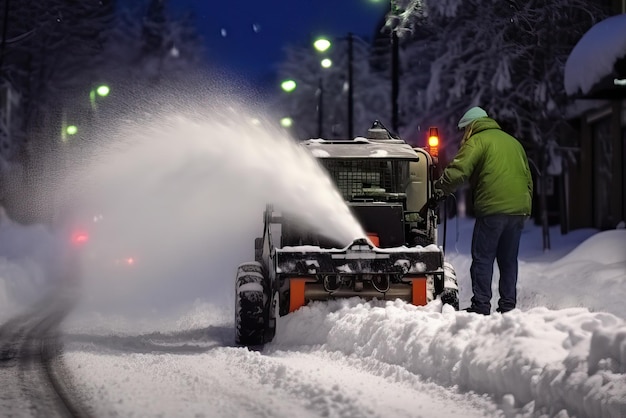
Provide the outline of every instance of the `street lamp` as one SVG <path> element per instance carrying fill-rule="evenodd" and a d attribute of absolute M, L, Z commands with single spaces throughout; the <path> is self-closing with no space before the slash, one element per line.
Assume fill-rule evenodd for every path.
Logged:
<path fill-rule="evenodd" d="M 323 130 L 323 80 L 321 74 L 318 81 L 318 89 L 317 93 L 318 99 L 317 109 L 318 119 L 318 137 L 321 138 Z M 313 42 L 313 45 L 316 50 L 321 53 L 326 52 L 330 48 L 332 44 L 328 39 L 324 37 L 320 37 Z M 324 68 L 330 68 L 332 65 L 332 61 L 328 58 L 323 58 L 320 64 Z"/>
<path fill-rule="evenodd" d="M 97 110 L 97 96 L 102 97 L 106 97 L 108 96 L 110 92 L 110 88 L 107 84 L 102 84 L 90 90 L 90 95 L 89 93 L 91 108 L 92 106 L 92 110 Z"/>
<path fill-rule="evenodd" d="M 286 92 L 289 93 L 295 90 L 297 86 L 297 84 L 294 80 L 290 79 L 286 80 L 284 80 L 281 84 L 281 89 Z"/>
<path fill-rule="evenodd" d="M 99 96 L 104 97 L 108 96 L 108 95 L 110 92 L 110 87 L 106 85 L 101 85 L 96 88 L 96 92 Z"/>
<path fill-rule="evenodd" d="M 66 123 L 64 119 L 63 122 L 61 129 L 61 140 L 63 143 L 67 142 L 69 138 L 68 137 L 76 135 L 78 132 L 78 128 L 77 126 L 72 124 L 68 125 Z"/>
<path fill-rule="evenodd" d="M 353 137 L 353 34 L 349 32 L 349 36 L 340 38 L 340 40 L 348 42 L 348 56 L 347 92 L 348 104 L 347 115 L 348 137 Z M 318 79 L 318 86 L 316 91 L 317 103 L 318 138 L 323 136 L 323 130 L 324 82 L 324 77 L 320 71 Z M 324 53 L 333 47 L 331 41 L 325 37 L 318 37 L 313 41 L 312 46 L 317 52 Z M 293 92 L 297 87 L 297 82 L 291 79 L 286 79 L 280 82 L 281 89 L 287 93 Z M 333 66 L 333 61 L 328 57 L 323 57 L 320 62 L 321 68 L 327 69 Z M 347 83 L 344 83 L 344 91 L 346 91 L 345 87 Z"/>
<path fill-rule="evenodd" d="M 318 89 L 316 93 L 318 98 L 317 106 L 318 132 L 318 138 L 322 138 L 323 128 L 323 79 L 320 73 L 318 81 Z M 321 37 L 316 39 L 313 43 L 314 48 L 319 52 L 323 53 L 327 51 L 331 46 L 331 42 L 327 38 Z M 327 58 L 323 58 L 320 64 L 324 68 L 328 68 L 332 65 L 332 61 Z"/>
<path fill-rule="evenodd" d="M 293 80 L 292 79 L 288 79 L 281 82 L 281 89 L 286 92 L 289 93 L 293 92 L 296 88 L 297 87 L 297 83 Z M 293 125 L 293 121 L 291 117 L 284 117 L 280 119 L 280 125 L 284 128 L 289 128 Z"/>
<path fill-rule="evenodd" d="M 293 121 L 292 118 L 288 117 L 282 117 L 280 121 L 281 126 L 285 128 L 289 128 L 293 125 Z"/>
<path fill-rule="evenodd" d="M 317 39 L 313 42 L 313 44 L 314 48 L 319 52 L 324 52 L 330 48 L 331 47 L 331 43 L 327 38 L 321 37 Z"/>
<path fill-rule="evenodd" d="M 318 88 L 316 94 L 318 99 L 317 104 L 318 134 L 318 138 L 323 138 L 323 97 L 324 89 L 323 78 L 320 73 L 318 80 Z M 325 58 L 320 63 L 321 67 L 325 69 L 333 65 L 331 59 Z"/>
<path fill-rule="evenodd" d="M 348 138 L 353 138 L 353 115 L 354 111 L 353 100 L 353 41 L 354 37 L 352 33 L 349 33 L 347 37 L 342 39 L 347 39 L 348 43 L 348 106 L 347 113 L 348 123 L 347 121 L 348 129 Z M 317 39 L 314 43 L 314 48 L 320 52 L 324 52 L 332 46 L 331 42 L 327 39 L 322 37 Z M 328 68 L 332 65 L 332 61 L 327 58 L 321 62 L 324 68 Z M 321 132 L 321 129 L 317 130 Z"/>

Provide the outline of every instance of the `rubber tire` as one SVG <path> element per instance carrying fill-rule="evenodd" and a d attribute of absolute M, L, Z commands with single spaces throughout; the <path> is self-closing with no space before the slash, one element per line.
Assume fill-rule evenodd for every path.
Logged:
<path fill-rule="evenodd" d="M 235 290 L 235 343 L 240 345 L 249 346 L 257 346 L 265 343 L 265 337 L 266 329 L 265 324 L 267 300 L 265 291 L 265 281 L 263 277 L 260 263 L 256 262 L 249 262 L 239 266 L 237 272 Z"/>
<path fill-rule="evenodd" d="M 442 293 L 440 294 L 440 298 L 443 304 L 446 304 L 451 305 L 457 312 L 459 309 L 459 302 L 458 291 L 454 289 L 444 289 Z"/>
<path fill-rule="evenodd" d="M 454 309 L 458 311 L 459 309 L 458 282 L 457 284 L 456 273 L 454 267 L 448 262 L 444 262 L 444 288 L 440 296 L 441 300 L 444 304 L 448 304 L 454 307 Z"/>

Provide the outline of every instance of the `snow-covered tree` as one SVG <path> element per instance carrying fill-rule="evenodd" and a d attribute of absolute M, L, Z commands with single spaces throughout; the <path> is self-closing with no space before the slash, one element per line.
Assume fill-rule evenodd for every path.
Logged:
<path fill-rule="evenodd" d="M 116 19 L 106 35 L 107 39 L 102 57 L 103 63 L 98 76 L 99 82 L 105 82 L 111 86 L 111 95 L 105 99 L 100 100 L 101 104 L 98 109 L 99 123 L 108 123 L 112 119 L 125 118 L 130 112 L 136 117 L 147 112 L 149 105 L 168 102 L 168 94 L 189 86 L 201 77 L 205 67 L 204 54 L 205 50 L 192 16 L 174 17 L 168 12 L 165 0 L 141 0 L 120 4 L 116 13 Z"/>
<path fill-rule="evenodd" d="M 11 125 L 6 128 L 11 141 L 10 154 L 6 157 L 14 163 L 12 167 L 20 166 L 24 176 L 2 175 L 1 203 L 14 218 L 27 221 L 37 218 L 46 207 L 45 203 L 35 204 L 27 198 L 40 194 L 36 187 L 43 179 L 54 177 L 56 173 L 48 169 L 44 161 L 60 137 L 65 105 L 77 90 L 86 89 L 85 100 L 88 100 L 88 85 L 91 74 L 99 64 L 98 57 L 102 51 L 104 41 L 103 34 L 113 16 L 114 6 L 113 0 L 70 2 L 63 0 L 6 0 L 3 4 L 3 41 L 0 78 L 20 100 L 11 111 Z M 11 184 L 5 181 L 10 176 Z M 21 209 L 13 209 L 20 205 Z"/>
<path fill-rule="evenodd" d="M 455 134 L 456 122 L 468 107 L 479 105 L 525 145 L 531 161 L 538 170 L 541 218 L 544 230 L 544 248 L 549 248 L 547 210 L 545 199 L 545 174 L 554 174 L 561 157 L 557 151 L 569 135 L 562 135 L 567 126 L 566 111 L 569 102 L 563 83 L 565 63 L 570 52 L 584 33 L 595 23 L 606 16 L 601 7 L 607 5 L 605 0 L 438 0 L 396 0 L 397 7 L 389 17 L 388 24 L 395 27 L 407 39 L 405 54 L 413 59 L 424 56 L 432 60 L 428 70 L 428 80 L 414 77 L 411 68 L 403 67 L 403 77 L 407 87 L 402 91 L 401 102 L 406 115 L 414 115 L 414 119 L 408 119 L 404 129 L 411 131 L 424 124 L 438 124 L 444 130 L 444 156 L 450 158 L 456 150 L 461 135 Z M 411 36 L 417 26 L 429 28 L 430 33 L 420 32 L 419 36 Z M 424 70 L 427 64 L 417 66 Z"/>
<path fill-rule="evenodd" d="M 21 124 L 13 127 L 13 139 L 25 146 L 27 137 L 31 147 L 41 148 L 52 133 L 52 126 L 59 123 L 62 104 L 70 92 L 87 85 L 91 73 L 99 64 L 98 57 L 102 50 L 104 40 L 102 35 L 113 16 L 113 1 L 87 2 L 69 2 L 62 0 L 26 0 L 8 2 L 7 38 L 14 40 L 4 47 L 2 65 L 2 76 L 21 97 L 19 113 Z"/>
<path fill-rule="evenodd" d="M 204 48 L 190 15 L 176 20 L 167 14 L 165 0 L 149 0 L 133 7 L 120 7 L 115 25 L 109 35 L 106 50 L 104 55 L 109 64 L 106 70 L 109 76 L 117 81 L 132 80 L 132 84 L 139 84 L 143 89 L 147 86 L 185 78 L 191 72 L 197 71 L 202 64 Z"/>
<path fill-rule="evenodd" d="M 170 19 L 161 0 L 141 0 L 141 5 L 131 11 L 126 6 L 130 3 L 111 0 L 70 1 L 64 0 L 12 0 L 8 6 L 6 37 L 2 52 L 0 77 L 14 89 L 21 102 L 12 119 L 20 124 L 12 126 L 12 140 L 19 144 L 13 158 L 25 166 L 26 182 L 18 187 L 19 194 L 12 197 L 0 196 L 0 200 L 22 200 L 29 196 L 42 193 L 34 187 L 60 174 L 50 166 L 61 160 L 61 152 L 92 138 L 96 127 L 104 128 L 107 118 L 126 114 L 124 106 L 131 101 L 139 102 L 142 94 L 155 89 L 155 85 L 166 85 L 189 79 L 202 66 L 203 50 L 200 39 L 190 18 Z M 94 87 L 106 83 L 112 92 L 106 99 L 94 96 Z M 71 123 L 78 127 L 78 134 L 63 141 L 63 128 Z M 150 99 L 143 95 L 143 103 L 150 103 Z M 30 208 L 36 208 L 34 204 L 25 204 Z M 18 211 L 9 211 L 16 215 Z"/>
<path fill-rule="evenodd" d="M 528 1 L 508 0 L 397 0 L 397 12 L 389 15 L 388 24 L 398 28 L 403 44 L 401 106 L 403 110 L 405 131 L 415 131 L 419 125 L 436 124 L 444 128 L 447 137 L 461 139 L 455 131 L 457 119 L 468 107 L 481 105 L 507 129 L 529 147 L 541 146 L 557 136 L 562 124 L 567 100 L 563 85 L 563 70 L 568 54 L 584 32 L 603 16 L 596 3 L 582 0 L 532 0 Z"/>

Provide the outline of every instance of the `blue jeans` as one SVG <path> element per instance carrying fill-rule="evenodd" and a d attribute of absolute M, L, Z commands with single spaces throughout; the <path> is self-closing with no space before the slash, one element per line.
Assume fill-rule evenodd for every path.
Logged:
<path fill-rule="evenodd" d="M 498 310 L 502 312 L 510 311 L 516 307 L 516 288 L 518 272 L 518 255 L 520 238 L 526 216 L 522 215 L 491 215 L 477 218 L 476 219 L 473 233 L 471 251 L 472 255 L 472 264 L 470 270 L 472 285 L 473 296 L 471 300 L 473 309 L 478 313 L 489 314 L 491 310 L 492 284 L 494 261 L 497 260 L 500 273 Z"/>

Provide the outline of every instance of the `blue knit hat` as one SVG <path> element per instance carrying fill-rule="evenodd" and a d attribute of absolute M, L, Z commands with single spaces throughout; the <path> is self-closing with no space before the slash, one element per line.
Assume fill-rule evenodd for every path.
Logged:
<path fill-rule="evenodd" d="M 460 129 L 464 128 L 475 120 L 484 117 L 489 117 L 485 110 L 480 107 L 471 107 L 462 117 L 458 123 L 458 128 Z"/>

